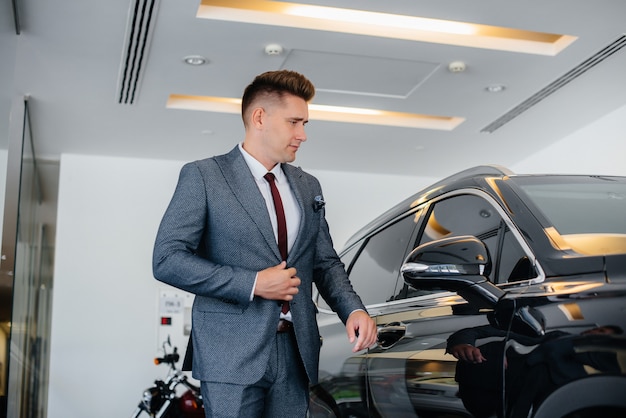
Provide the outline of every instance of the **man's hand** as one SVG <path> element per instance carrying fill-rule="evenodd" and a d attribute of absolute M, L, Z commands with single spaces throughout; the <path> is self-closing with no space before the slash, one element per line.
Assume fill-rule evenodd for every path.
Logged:
<path fill-rule="evenodd" d="M 350 343 L 357 341 L 352 351 L 355 352 L 365 349 L 371 346 L 376 342 L 377 336 L 377 329 L 374 320 L 365 312 L 361 310 L 356 310 L 348 318 L 346 324 L 346 329 Z"/>
<path fill-rule="evenodd" d="M 286 268 L 286 262 L 284 261 L 277 265 L 266 269 L 259 272 L 257 276 L 256 286 L 254 290 L 254 295 L 265 299 L 285 301 L 291 301 L 294 295 L 298 293 L 298 287 L 302 281 L 296 275 L 296 268 Z"/>
<path fill-rule="evenodd" d="M 449 348 L 448 352 L 456 358 L 470 363 L 476 364 L 481 363 L 487 360 L 482 354 L 479 348 L 473 346 L 469 344 L 459 344 Z"/>

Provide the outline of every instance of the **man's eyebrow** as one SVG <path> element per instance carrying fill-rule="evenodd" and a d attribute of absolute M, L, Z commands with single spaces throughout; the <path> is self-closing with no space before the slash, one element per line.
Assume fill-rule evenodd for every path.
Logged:
<path fill-rule="evenodd" d="M 308 123 L 309 121 L 309 119 L 301 117 L 287 117 L 286 120 L 293 121 L 303 121 L 301 122 Z"/>

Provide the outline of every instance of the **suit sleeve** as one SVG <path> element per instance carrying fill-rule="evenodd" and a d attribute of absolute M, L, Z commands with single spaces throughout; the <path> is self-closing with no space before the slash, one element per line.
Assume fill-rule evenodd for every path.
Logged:
<path fill-rule="evenodd" d="M 348 317 L 353 311 L 361 309 L 367 312 L 360 298 L 354 290 L 350 282 L 344 266 L 334 248 L 330 234 L 328 225 L 325 218 L 325 211 L 322 207 L 317 213 L 320 218 L 320 227 L 317 235 L 316 246 L 314 276 L 314 280 L 321 295 L 331 308 L 336 313 L 345 325 Z M 317 195 L 321 195 L 321 188 L 316 180 L 316 185 L 319 192 Z"/>
<path fill-rule="evenodd" d="M 237 303 L 246 307 L 249 303 L 256 272 L 232 266 L 219 265 L 201 256 L 201 245 L 207 226 L 207 220 L 210 215 L 205 182 L 197 166 L 192 162 L 182 168 L 176 189 L 159 227 L 153 253 L 153 273 L 156 279 L 163 282 L 194 294 L 216 298 L 229 303 Z"/>

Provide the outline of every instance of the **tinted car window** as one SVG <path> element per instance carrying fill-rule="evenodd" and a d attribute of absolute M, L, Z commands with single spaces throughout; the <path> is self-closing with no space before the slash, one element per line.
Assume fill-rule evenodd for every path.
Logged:
<path fill-rule="evenodd" d="M 611 179 L 610 177 L 595 177 L 593 181 L 587 178 L 581 179 L 568 179 L 551 178 L 552 183 L 544 179 L 524 178 L 515 180 L 522 189 L 561 234 L 610 233 L 626 234 L 626 223 L 623 216 L 626 212 L 626 185 Z"/>
<path fill-rule="evenodd" d="M 488 247 L 492 260 L 492 269 L 489 278 L 495 283 L 503 283 L 522 280 L 533 277 L 534 273 L 529 261 L 516 238 L 511 232 L 497 210 L 490 202 L 476 195 L 464 194 L 441 200 L 435 203 L 424 224 L 422 234 L 418 238 L 418 245 L 438 239 L 464 235 L 472 235 L 483 241 Z"/>
<path fill-rule="evenodd" d="M 541 220 L 553 239 L 566 244 L 561 246 L 585 255 L 621 254 L 626 252 L 626 223 L 623 218 L 626 211 L 626 185 L 616 178 L 599 176 L 589 177 L 564 177 L 519 178 L 515 180 L 535 207 L 533 212 L 545 216 Z"/>
<path fill-rule="evenodd" d="M 408 251 L 409 243 L 415 227 L 416 215 L 413 214 L 396 222 L 390 226 L 376 233 L 367 240 L 362 250 L 349 269 L 349 276 L 355 290 L 361 297 L 365 305 L 382 303 L 393 299 L 393 295 L 399 275 L 399 270 Z"/>

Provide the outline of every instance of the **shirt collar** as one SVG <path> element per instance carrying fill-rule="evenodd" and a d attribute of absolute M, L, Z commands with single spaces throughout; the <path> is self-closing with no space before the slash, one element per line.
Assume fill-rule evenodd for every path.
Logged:
<path fill-rule="evenodd" d="M 257 160 L 243 148 L 242 143 L 239 143 L 239 149 L 243 156 L 245 161 L 249 168 L 252 174 L 255 179 L 264 181 L 264 175 L 268 172 L 266 168 Z M 279 183 L 286 181 L 286 179 L 283 171 L 281 168 L 281 164 L 276 164 L 270 172 L 274 174 L 277 181 Z"/>

